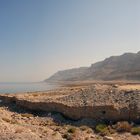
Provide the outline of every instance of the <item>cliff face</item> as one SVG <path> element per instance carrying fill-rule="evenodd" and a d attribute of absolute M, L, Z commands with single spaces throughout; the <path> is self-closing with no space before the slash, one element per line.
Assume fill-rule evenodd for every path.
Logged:
<path fill-rule="evenodd" d="M 108 120 L 117 121 L 122 120 L 135 121 L 139 121 L 140 117 L 140 90 L 125 90 L 120 89 L 120 87 L 117 88 L 111 85 L 89 85 L 91 86 L 81 87 L 76 87 L 60 89 L 55 91 L 49 91 L 45 93 L 33 94 L 34 93 L 22 94 L 11 94 L 7 95 L 3 94 L 0 95 L 0 99 L 2 102 L 9 103 L 28 109 L 36 111 L 58 112 L 62 114 L 67 117 L 75 120 L 84 118 L 88 118 L 96 120 Z"/>
<path fill-rule="evenodd" d="M 101 61 L 91 65 L 91 67 L 81 68 L 74 69 L 61 71 L 58 72 L 45 81 L 56 81 L 54 82 L 61 81 L 68 81 L 93 80 L 140 80 L 140 52 L 136 53 L 126 53 L 120 56 L 112 56 L 108 58 L 107 58 L 103 61 Z"/>

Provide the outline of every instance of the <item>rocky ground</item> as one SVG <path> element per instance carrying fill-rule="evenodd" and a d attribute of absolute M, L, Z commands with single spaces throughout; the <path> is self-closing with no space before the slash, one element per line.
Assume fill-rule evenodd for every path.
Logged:
<path fill-rule="evenodd" d="M 60 102 L 72 106 L 70 107 L 77 106 L 85 106 L 90 104 L 95 105 L 99 104 L 118 103 L 117 107 L 121 107 L 120 106 L 119 102 L 125 102 L 121 105 L 126 107 L 129 101 L 128 100 L 135 99 L 139 100 L 139 88 L 139 84 L 132 85 L 126 84 L 126 86 L 121 84 L 95 84 L 88 86 L 79 85 L 71 87 L 67 87 L 52 91 L 41 93 L 42 92 L 37 93 L 33 93 L 5 95 L 0 95 L 1 98 L 5 97 L 5 98 L 9 97 L 11 99 L 6 101 L 1 100 L 0 107 L 0 140 L 140 140 L 140 128 L 138 124 L 130 122 L 129 123 L 125 121 L 113 122 L 96 121 L 91 118 L 82 118 L 77 120 L 73 120 L 66 118 L 61 114 L 57 112 L 47 112 L 44 110 L 33 110 L 24 106 L 20 106 L 19 102 L 25 100 L 23 101 L 42 102 L 47 102 L 51 103 L 53 101 Z M 16 100 L 13 100 L 13 97 L 16 98 Z M 127 97 L 127 103 L 126 100 L 126 96 Z M 132 94 L 133 96 L 129 95 Z M 125 101 L 122 100 L 125 99 Z"/>

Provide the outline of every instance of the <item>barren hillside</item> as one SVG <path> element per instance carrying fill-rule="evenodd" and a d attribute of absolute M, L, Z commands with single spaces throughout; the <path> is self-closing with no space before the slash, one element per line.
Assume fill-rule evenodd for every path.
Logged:
<path fill-rule="evenodd" d="M 49 82 L 66 81 L 73 81 L 92 80 L 140 80 L 140 52 L 136 53 L 126 53 L 120 56 L 112 56 L 108 58 L 107 58 L 103 61 L 101 61 L 91 65 L 90 67 L 86 67 L 73 69 L 68 70 L 60 71 L 56 73 L 48 79 L 44 80 Z"/>

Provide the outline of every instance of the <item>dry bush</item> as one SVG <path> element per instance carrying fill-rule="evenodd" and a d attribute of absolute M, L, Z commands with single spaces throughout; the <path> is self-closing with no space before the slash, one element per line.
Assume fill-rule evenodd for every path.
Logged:
<path fill-rule="evenodd" d="M 135 135 L 139 134 L 137 135 L 140 135 L 140 127 L 133 127 L 131 130 L 131 134 Z"/>
<path fill-rule="evenodd" d="M 99 133 L 105 131 L 107 129 L 107 125 L 103 124 L 98 124 L 98 126 L 97 124 L 95 128 L 96 132 L 98 132 Z"/>
<path fill-rule="evenodd" d="M 116 125 L 116 130 L 119 132 L 130 132 L 132 127 L 127 121 L 121 121 L 123 122 L 118 122 Z"/>
<path fill-rule="evenodd" d="M 105 136 L 105 135 L 109 135 L 110 133 L 107 125 L 105 124 L 100 124 L 96 125 L 95 129 L 97 133 L 100 133 L 100 135 Z"/>

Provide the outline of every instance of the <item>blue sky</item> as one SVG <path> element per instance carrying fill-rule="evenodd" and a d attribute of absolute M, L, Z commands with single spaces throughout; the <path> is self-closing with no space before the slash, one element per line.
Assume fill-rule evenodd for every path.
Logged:
<path fill-rule="evenodd" d="M 0 0 L 0 71 L 0 82 L 7 82 L 40 81 L 48 77 L 55 72 L 59 70 L 76 67 L 85 66 L 89 66 L 94 62 L 102 60 L 106 57 L 113 55 L 119 55 L 125 52 L 136 52 L 140 50 L 140 0 Z"/>

